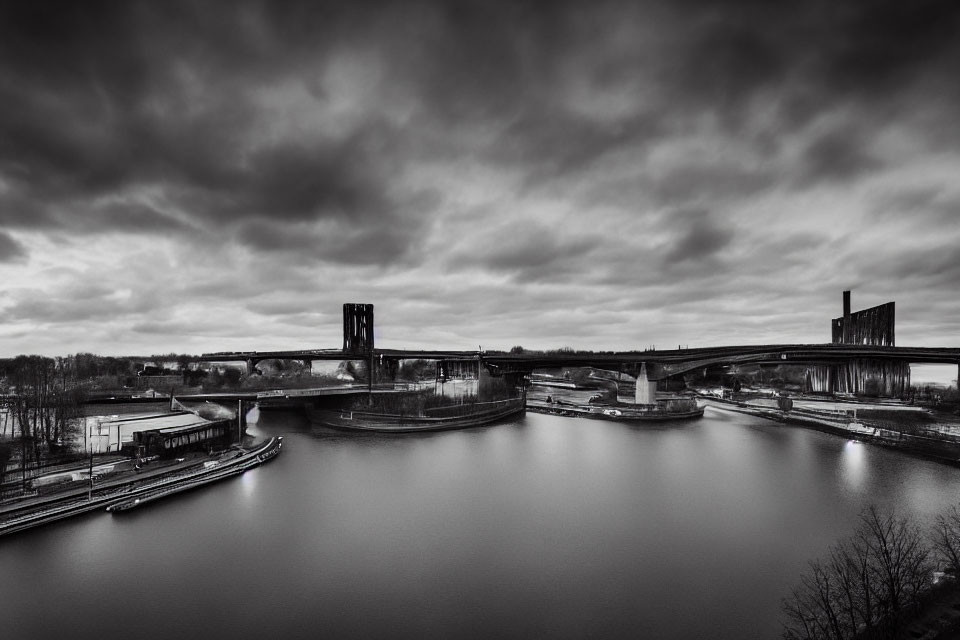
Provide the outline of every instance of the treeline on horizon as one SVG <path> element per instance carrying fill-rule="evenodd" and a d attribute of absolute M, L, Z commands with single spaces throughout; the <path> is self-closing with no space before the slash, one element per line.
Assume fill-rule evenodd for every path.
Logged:
<path fill-rule="evenodd" d="M 198 356 L 172 353 L 160 355 L 144 356 L 105 356 L 82 352 L 76 354 L 54 357 L 35 355 L 20 355 L 10 358 L 0 358 L 0 378 L 10 378 L 16 375 L 18 371 L 44 363 L 55 368 L 74 379 L 83 380 L 103 376 L 112 376 L 135 375 L 149 362 L 176 362 L 181 369 L 196 361 Z"/>
<path fill-rule="evenodd" d="M 120 391 L 125 388 L 150 386 L 156 390 L 166 392 L 176 388 L 201 385 L 206 389 L 233 388 L 240 387 L 258 389 L 278 384 L 277 379 L 284 378 L 282 386 L 301 386 L 315 384 L 319 381 L 337 382 L 341 374 L 354 381 L 366 381 L 368 374 L 366 362 L 349 360 L 342 362 L 336 372 L 313 373 L 310 367 L 296 360 L 265 359 L 257 364 L 256 375 L 245 375 L 245 365 L 199 367 L 198 356 L 172 353 L 147 356 L 102 356 L 90 353 L 79 353 L 61 357 L 22 355 L 11 358 L 0 358 L 0 395 L 36 396 L 39 392 L 44 398 L 71 389 L 91 393 Z M 433 377 L 437 365 L 434 361 L 412 359 L 403 361 L 395 371 L 397 380 L 417 381 Z"/>

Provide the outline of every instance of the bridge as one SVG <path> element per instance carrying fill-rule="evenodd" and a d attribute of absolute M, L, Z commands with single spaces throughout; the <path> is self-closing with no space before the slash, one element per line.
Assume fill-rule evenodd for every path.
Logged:
<path fill-rule="evenodd" d="M 930 347 L 875 347 L 866 345 L 806 344 L 776 344 L 772 345 L 749 345 L 661 350 L 611 352 L 549 352 L 531 351 L 517 354 L 498 351 L 427 350 L 407 349 L 372 349 L 371 354 L 375 361 L 417 359 L 444 361 L 480 361 L 493 373 L 530 373 L 533 369 L 571 366 L 621 370 L 625 373 L 637 372 L 642 364 L 646 364 L 649 379 L 657 380 L 707 367 L 724 364 L 805 364 L 810 365 L 839 363 L 854 359 L 870 359 L 925 364 L 960 364 L 960 348 Z M 365 360 L 368 355 L 337 349 L 248 351 L 207 353 L 195 358 L 202 362 L 239 362 L 255 364 L 263 360 L 332 361 Z"/>
<path fill-rule="evenodd" d="M 266 359 L 297 360 L 308 362 L 325 360 L 330 361 L 364 360 L 369 356 L 375 363 L 408 359 L 423 359 L 450 362 L 477 361 L 493 376 L 508 374 L 530 374 L 534 369 L 570 366 L 615 370 L 653 382 L 716 365 L 771 364 L 787 364 L 821 366 L 846 363 L 857 360 L 866 360 L 921 364 L 951 364 L 960 366 L 960 348 L 924 347 L 877 347 L 865 345 L 807 344 L 779 344 L 775 345 L 747 345 L 668 350 L 581 353 L 530 352 L 519 354 L 501 352 L 373 349 L 368 356 L 341 349 L 233 352 L 206 354 L 197 359 L 210 362 L 244 362 L 250 365 Z"/>
<path fill-rule="evenodd" d="M 637 379 L 637 403 L 649 403 L 655 398 L 656 381 L 717 365 L 771 364 L 809 365 L 815 383 L 824 391 L 844 390 L 859 391 L 868 377 L 878 377 L 888 393 L 902 392 L 909 379 L 909 364 L 957 364 L 960 378 L 960 348 L 940 347 L 894 347 L 893 302 L 852 314 L 849 307 L 850 293 L 844 291 L 844 315 L 832 321 L 833 343 L 820 344 L 742 345 L 686 349 L 609 352 L 541 351 L 523 352 L 392 349 L 375 348 L 373 341 L 373 304 L 344 304 L 344 343 L 342 349 L 222 352 L 202 354 L 197 360 L 209 362 L 245 362 L 249 373 L 253 373 L 258 362 L 269 359 L 296 360 L 304 362 L 362 360 L 377 374 L 368 376 L 372 390 L 374 377 L 387 380 L 395 376 L 401 360 L 422 359 L 438 361 L 438 377 L 444 377 L 444 367 L 474 362 L 478 376 L 482 373 L 494 376 L 524 376 L 539 368 L 574 366 L 621 371 Z"/>

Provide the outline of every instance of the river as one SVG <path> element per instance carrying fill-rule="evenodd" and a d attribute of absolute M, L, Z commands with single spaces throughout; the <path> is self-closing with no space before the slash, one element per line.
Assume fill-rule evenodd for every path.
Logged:
<path fill-rule="evenodd" d="M 264 412 L 250 430 L 254 435 L 285 435 L 282 455 L 240 477 L 119 516 L 98 513 L 0 540 L 0 634 L 5 638 L 154 638 L 187 637 L 279 638 L 773 638 L 779 636 L 779 605 L 807 564 L 856 526 L 858 513 L 871 502 L 926 523 L 960 497 L 960 470 L 824 434 L 709 408 L 701 420 L 645 426 L 532 414 L 487 428 L 445 433 L 386 436 L 311 430 L 299 414 Z"/>

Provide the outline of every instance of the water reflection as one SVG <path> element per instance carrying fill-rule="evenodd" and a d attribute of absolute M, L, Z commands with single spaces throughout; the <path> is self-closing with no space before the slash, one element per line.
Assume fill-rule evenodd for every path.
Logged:
<path fill-rule="evenodd" d="M 651 427 L 533 414 L 484 429 L 404 436 L 311 430 L 300 415 L 265 411 L 248 427 L 252 434 L 285 436 L 282 456 L 241 476 L 122 517 L 99 514 L 6 539 L 0 545 L 0 613 L 10 637 L 93 637 L 101 630 L 102 616 L 85 614 L 111 601 L 113 627 L 137 629 L 136 637 L 168 638 L 171 611 L 184 629 L 215 628 L 232 637 L 442 637 L 767 638 L 779 635 L 779 604 L 806 565 L 856 526 L 857 514 L 872 501 L 922 520 L 930 518 L 960 495 L 958 470 L 820 433 L 712 411 L 699 421 Z M 32 615 L 31 602 L 66 602 L 72 616 Z M 256 614 L 237 605 L 254 597 L 258 603 Z"/>
<path fill-rule="evenodd" d="M 840 461 L 840 472 L 845 490 L 859 492 L 865 487 L 866 467 L 865 460 L 867 453 L 867 446 L 862 442 L 855 440 L 848 440 L 844 446 Z"/>
<path fill-rule="evenodd" d="M 258 474 L 248 470 L 240 475 L 240 482 L 242 489 L 243 495 L 249 497 L 256 489 L 256 485 Z"/>

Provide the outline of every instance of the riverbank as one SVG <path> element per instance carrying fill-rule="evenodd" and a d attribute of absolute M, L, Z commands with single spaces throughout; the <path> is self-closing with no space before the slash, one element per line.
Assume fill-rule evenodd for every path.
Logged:
<path fill-rule="evenodd" d="M 108 509 L 115 505 L 144 503 L 231 477 L 272 458 L 280 451 L 282 437 L 274 437 L 247 448 L 238 447 L 213 455 L 191 454 L 146 471 L 133 468 L 117 472 L 109 481 L 75 484 L 42 496 L 32 496 L 0 505 L 0 536 L 8 535 L 100 509 Z"/>
<path fill-rule="evenodd" d="M 755 416 L 786 424 L 804 427 L 858 441 L 882 446 L 942 463 L 960 467 L 960 435 L 953 433 L 953 429 L 927 429 L 908 424 L 906 412 L 899 429 L 896 420 L 888 418 L 874 419 L 868 417 L 871 411 L 883 413 L 896 410 L 923 412 L 919 409 L 893 404 L 859 402 L 855 403 L 838 403 L 829 401 L 802 399 L 794 401 L 794 408 L 789 411 L 783 411 L 777 408 L 745 402 L 711 397 L 700 397 L 707 407 Z M 818 404 L 822 405 L 822 409 L 813 408 Z"/>

